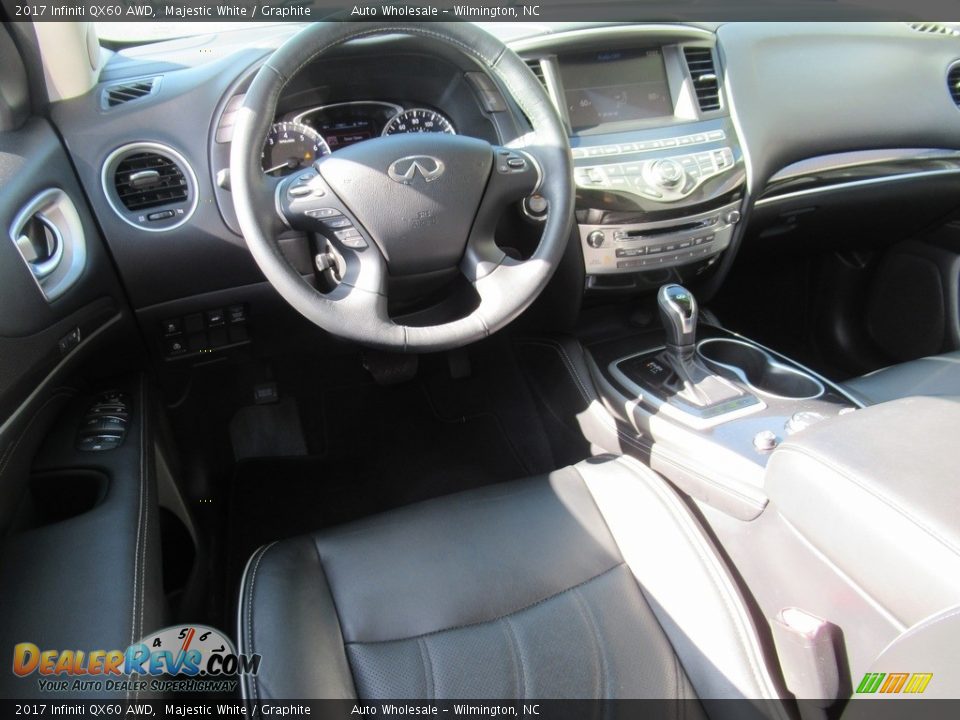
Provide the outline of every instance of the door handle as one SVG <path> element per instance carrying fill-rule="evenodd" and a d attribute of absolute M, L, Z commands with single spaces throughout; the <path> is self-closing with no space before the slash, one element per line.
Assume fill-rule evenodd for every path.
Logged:
<path fill-rule="evenodd" d="M 21 210 L 10 227 L 9 236 L 40 290 L 48 301 L 53 301 L 65 293 L 81 276 L 86 264 L 86 244 L 82 220 L 73 202 L 65 192 L 58 188 L 51 188 L 33 197 Z"/>
<path fill-rule="evenodd" d="M 56 270 L 63 257 L 64 251 L 63 239 L 57 227 L 40 213 L 36 213 L 28 219 L 22 228 L 16 243 L 18 249 L 34 275 L 38 279 L 45 278 Z"/>

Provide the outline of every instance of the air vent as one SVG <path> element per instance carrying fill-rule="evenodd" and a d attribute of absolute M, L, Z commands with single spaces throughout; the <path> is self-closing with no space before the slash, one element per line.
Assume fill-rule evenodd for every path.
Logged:
<path fill-rule="evenodd" d="M 540 59 L 529 59 L 524 61 L 540 82 L 543 87 L 547 90 L 547 85 L 543 69 L 542 63 Z"/>
<path fill-rule="evenodd" d="M 111 86 L 103 90 L 102 105 L 107 108 L 113 107 L 148 96 L 157 90 L 159 85 L 159 77 L 153 77 Z"/>
<path fill-rule="evenodd" d="M 951 67 L 948 73 L 947 79 L 948 89 L 955 104 L 960 108 L 960 62 L 959 62 Z"/>
<path fill-rule="evenodd" d="M 192 169 L 183 156 L 168 146 L 150 142 L 142 142 L 124 146 L 111 153 L 104 164 L 102 172 L 102 186 L 111 207 L 125 222 L 147 231 L 169 230 L 183 223 L 191 216 L 197 205 L 196 179 Z"/>
<path fill-rule="evenodd" d="M 118 164 L 114 174 L 114 182 L 117 195 L 122 204 L 129 210 L 135 211 L 167 205 L 186 202 L 188 195 L 188 186 L 183 171 L 172 159 L 156 153 L 143 152 L 129 155 Z"/>
<path fill-rule="evenodd" d="M 949 36 L 960 36 L 960 29 L 941 23 L 935 23 L 929 22 L 925 23 L 915 22 L 906 24 L 915 31 L 930 34 Z"/>
<path fill-rule="evenodd" d="M 721 108 L 718 78 L 715 67 L 712 50 L 705 47 L 684 47 L 684 56 L 691 76 L 699 107 L 702 112 L 718 110 Z"/>

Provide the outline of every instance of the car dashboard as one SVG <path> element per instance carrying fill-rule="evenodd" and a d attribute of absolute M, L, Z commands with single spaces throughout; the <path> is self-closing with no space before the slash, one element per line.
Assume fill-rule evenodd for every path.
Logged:
<path fill-rule="evenodd" d="M 891 198 L 890 213 L 912 198 L 945 198 L 909 220 L 919 227 L 948 203 L 947 185 L 960 171 L 960 125 L 948 78 L 960 74 L 960 49 L 954 36 L 926 33 L 905 23 L 732 23 L 716 25 L 652 24 L 541 28 L 509 42 L 542 84 L 568 130 L 577 196 L 571 272 L 564 273 L 564 294 L 581 299 L 648 292 L 667 282 L 722 284 L 744 238 L 778 228 L 789 237 L 799 218 L 827 220 L 852 210 L 848 201 L 865 182 L 871 184 L 873 222 L 891 222 L 882 199 Z M 51 114 L 75 160 L 132 302 L 157 354 L 167 361 L 198 356 L 236 344 L 208 327 L 203 314 L 211 309 L 270 306 L 260 273 L 247 251 L 233 209 L 228 176 L 232 128 L 247 87 L 270 52 L 294 31 L 286 26 L 260 38 L 247 29 L 212 37 L 203 53 L 195 41 L 170 41 L 117 54 L 105 67 L 99 84 L 90 94 L 54 104 Z M 398 34 L 354 41 L 305 66 L 284 88 L 263 153 L 263 171 L 279 177 L 350 145 L 398 132 L 452 132 L 506 145 L 530 131 L 522 109 L 505 87 L 465 56 L 437 43 Z M 521 203 L 500 234 L 520 257 L 535 245 L 548 207 L 535 195 Z M 309 244 L 291 232 L 278 242 L 304 276 L 312 271 Z M 166 330 L 191 318 L 194 340 L 173 342 Z M 144 172 L 163 181 L 160 186 L 136 187 Z"/>

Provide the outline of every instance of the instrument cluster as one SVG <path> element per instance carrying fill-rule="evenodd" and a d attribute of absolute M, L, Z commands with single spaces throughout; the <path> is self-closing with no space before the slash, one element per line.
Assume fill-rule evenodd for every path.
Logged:
<path fill-rule="evenodd" d="M 279 119 L 271 128 L 262 150 L 262 166 L 266 175 L 283 176 L 309 165 L 318 158 L 353 144 L 377 137 L 405 133 L 438 133 L 457 134 L 449 118 L 435 109 L 424 107 L 406 107 L 385 101 L 353 101 L 324 105 L 296 112 Z"/>

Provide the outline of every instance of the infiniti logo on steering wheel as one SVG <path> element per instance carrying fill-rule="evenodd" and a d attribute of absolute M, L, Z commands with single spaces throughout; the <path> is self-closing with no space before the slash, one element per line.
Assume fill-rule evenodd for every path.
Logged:
<path fill-rule="evenodd" d="M 422 155 L 415 155 L 401 158 L 393 162 L 389 167 L 387 173 L 390 178 L 396 182 L 404 184 L 411 184 L 415 178 L 418 172 L 423 178 L 428 183 L 438 179 L 445 172 L 445 165 L 441 160 L 432 156 Z"/>

